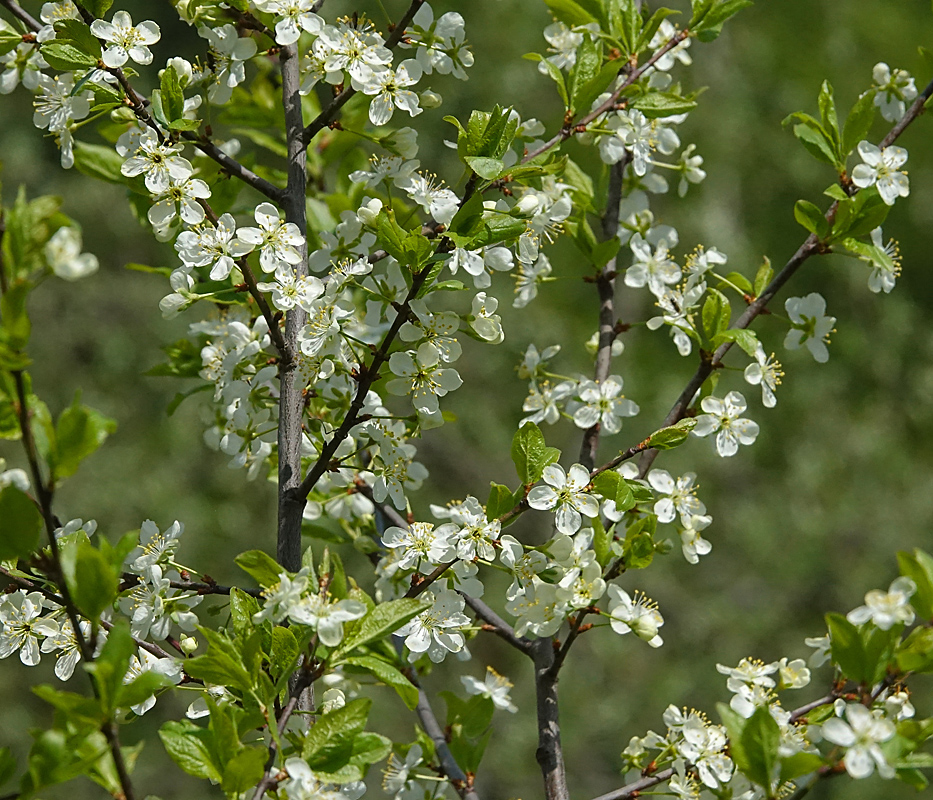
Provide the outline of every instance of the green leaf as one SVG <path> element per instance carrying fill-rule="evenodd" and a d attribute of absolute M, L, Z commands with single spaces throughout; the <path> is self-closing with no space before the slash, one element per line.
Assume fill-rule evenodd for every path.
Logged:
<path fill-rule="evenodd" d="M 184 97 L 177 73 L 173 66 L 168 66 L 162 72 L 160 83 L 160 88 L 163 112 L 168 122 L 179 120 L 183 117 L 184 109 Z"/>
<path fill-rule="evenodd" d="M 753 286 L 754 294 L 757 298 L 765 290 L 770 283 L 774 275 L 770 260 L 767 256 L 764 256 L 761 265 L 757 271 Z"/>
<path fill-rule="evenodd" d="M 352 634 L 348 635 L 331 656 L 335 663 L 340 657 L 361 646 L 391 633 L 431 606 L 431 602 L 424 599 L 414 598 L 402 598 L 375 606 L 362 618 Z"/>
<path fill-rule="evenodd" d="M 168 754 L 183 771 L 195 777 L 209 780 L 214 783 L 219 783 L 222 778 L 219 768 L 213 761 L 211 754 L 211 744 L 212 736 L 209 731 L 187 720 L 165 722 L 159 730 L 159 736 Z"/>
<path fill-rule="evenodd" d="M 275 626 L 272 631 L 270 662 L 270 670 L 271 676 L 276 683 L 276 689 L 280 690 L 285 687 L 297 664 L 300 654 L 300 648 L 297 638 L 291 629 L 280 626 Z"/>
<path fill-rule="evenodd" d="M 762 706 L 757 708 L 753 714 L 747 721 L 742 732 L 742 747 L 748 761 L 747 777 L 767 789 L 771 788 L 771 778 L 778 759 L 778 748 L 781 738 L 779 726 L 772 716 L 768 707 Z"/>
<path fill-rule="evenodd" d="M 897 653 L 897 663 L 898 669 L 904 672 L 928 672 L 933 671 L 933 629 L 926 627 L 918 627 L 913 630 L 901 644 Z"/>
<path fill-rule="evenodd" d="M 199 626 L 198 631 L 207 639 L 208 651 L 203 655 L 185 661 L 185 671 L 192 677 L 201 679 L 208 683 L 229 687 L 243 691 L 249 691 L 254 683 L 244 663 L 242 652 L 231 640 L 221 633 Z"/>
<path fill-rule="evenodd" d="M 569 27 L 590 24 L 599 20 L 583 6 L 574 0 L 545 0 L 546 4 L 557 19 L 563 22 Z"/>
<path fill-rule="evenodd" d="M 258 600 L 237 587 L 232 587 L 230 594 L 230 617 L 232 626 L 237 635 L 251 632 L 255 627 L 251 617 L 260 611 L 260 606 Z"/>
<path fill-rule="evenodd" d="M 344 664 L 355 666 L 365 670 L 384 683 L 394 689 L 409 709 L 413 710 L 417 707 L 419 691 L 405 675 L 392 665 L 380 659 L 370 656 L 355 656 L 345 659 Z"/>
<path fill-rule="evenodd" d="M 825 195 L 835 200 L 846 201 L 850 198 L 838 183 L 833 183 L 822 193 Z"/>
<path fill-rule="evenodd" d="M 53 24 L 56 32 L 55 41 L 60 42 L 68 41 L 80 50 L 98 59 L 102 56 L 102 50 L 100 42 L 91 32 L 89 27 L 83 20 L 70 18 L 58 20 Z"/>
<path fill-rule="evenodd" d="M 392 750 L 392 743 L 390 739 L 374 732 L 362 732 L 354 739 L 351 759 L 351 763 L 362 767 L 379 762 L 388 757 Z"/>
<path fill-rule="evenodd" d="M 742 9 L 753 4 L 752 0 L 723 0 L 717 4 L 710 7 L 711 4 L 705 2 L 700 4 L 708 9 L 702 15 L 702 19 L 699 24 L 691 24 L 691 28 L 698 33 L 699 41 L 708 42 L 713 40 L 720 34 L 723 23 Z"/>
<path fill-rule="evenodd" d="M 697 420 L 694 418 L 686 418 L 678 422 L 674 425 L 658 430 L 649 437 L 649 444 L 651 448 L 659 450 L 669 450 L 677 447 L 684 443 L 687 439 L 691 430 L 695 427 Z"/>
<path fill-rule="evenodd" d="M 728 329 L 718 334 L 713 340 L 714 347 L 717 347 L 724 342 L 729 341 L 736 343 L 744 352 L 750 356 L 755 357 L 760 343 L 754 331 L 746 329 Z"/>
<path fill-rule="evenodd" d="M 268 749 L 260 745 L 254 745 L 241 748 L 232 759 L 228 761 L 224 768 L 220 787 L 230 796 L 238 796 L 255 786 L 262 779 L 269 754 Z"/>
<path fill-rule="evenodd" d="M 511 456 L 519 477 L 523 484 L 528 485 L 540 481 L 544 468 L 560 459 L 560 451 L 546 445 L 543 434 L 536 424 L 529 421 L 522 425 L 514 435 L 511 446 Z"/>
<path fill-rule="evenodd" d="M 593 482 L 595 491 L 606 499 L 614 502 L 618 511 L 623 512 L 628 510 L 635 505 L 635 498 L 630 486 L 619 473 L 613 470 L 607 470 L 598 474 Z"/>
<path fill-rule="evenodd" d="M 820 111 L 822 127 L 832 142 L 837 164 L 845 155 L 841 151 L 841 136 L 839 131 L 838 120 L 834 99 L 832 86 L 825 79 L 821 86 L 818 102 Z"/>
<path fill-rule="evenodd" d="M 27 557 L 37 549 L 43 525 L 43 519 L 36 505 L 27 495 L 11 484 L 0 489 L 0 561 L 14 560 Z"/>
<path fill-rule="evenodd" d="M 800 124 L 793 127 L 794 134 L 809 152 L 816 158 L 835 167 L 838 163 L 833 147 L 833 143 L 826 133 L 820 128 L 815 129 L 809 125 Z"/>
<path fill-rule="evenodd" d="M 596 555 L 596 559 L 599 565 L 604 567 L 608 565 L 613 555 L 611 548 L 613 537 L 611 529 L 606 529 L 598 515 L 592 522 L 592 526 L 594 531 L 593 545 L 593 549 Z"/>
<path fill-rule="evenodd" d="M 113 5 L 113 0 L 81 0 L 81 4 L 89 13 L 98 18 L 102 18 Z"/>
<path fill-rule="evenodd" d="M 698 106 L 696 101 L 670 92 L 654 91 L 640 97 L 632 98 L 629 103 L 629 107 L 639 110 L 649 119 L 662 118 L 687 113 Z"/>
<path fill-rule="evenodd" d="M 866 656 L 858 629 L 843 616 L 836 613 L 828 613 L 825 618 L 830 632 L 832 658 L 845 675 L 857 683 L 862 683 L 867 680 L 869 671 L 866 664 Z"/>
<path fill-rule="evenodd" d="M 22 34 L 17 31 L 4 20 L 0 20 L 0 56 L 5 55 L 15 49 L 23 42 Z"/>
<path fill-rule="evenodd" d="M 111 715 L 117 707 L 119 695 L 123 687 L 123 679 L 126 674 L 131 657 L 135 654 L 137 647 L 131 635 L 128 620 L 118 617 L 109 632 L 101 652 L 93 662 L 84 664 L 84 668 L 95 680 L 100 707 L 105 715 Z"/>
<path fill-rule="evenodd" d="M 302 758 L 307 761 L 312 770 L 326 772 L 333 772 L 348 764 L 353 752 L 353 744 L 357 734 L 362 731 L 366 723 L 372 703 L 369 698 L 359 698 L 340 708 L 320 716 L 306 736 L 302 748 Z"/>
<path fill-rule="evenodd" d="M 678 15 L 682 12 L 664 7 L 655 10 L 644 25 L 635 46 L 635 52 L 639 52 L 646 47 L 656 34 L 663 20 L 667 17 L 673 15 Z"/>
<path fill-rule="evenodd" d="M 71 476 L 76 472 L 81 462 L 99 448 L 111 433 L 116 430 L 116 421 L 106 417 L 91 408 L 80 404 L 80 394 L 76 394 L 72 405 L 61 413 L 56 424 L 57 456 L 53 465 L 53 471 L 56 478 L 60 480 Z"/>
<path fill-rule="evenodd" d="M 514 494 L 508 487 L 491 482 L 490 494 L 486 506 L 486 517 L 488 521 L 494 520 L 513 509 L 515 505 Z"/>
<path fill-rule="evenodd" d="M 116 704 L 121 708 L 127 709 L 132 706 L 141 704 L 151 697 L 158 691 L 171 685 L 171 681 L 166 676 L 152 670 L 148 670 L 139 675 L 129 683 L 121 686 L 117 695 Z"/>
<path fill-rule="evenodd" d="M 129 180 L 121 173 L 123 158 L 111 147 L 90 144 L 79 141 L 74 141 L 74 149 L 75 167 L 84 174 L 97 179 L 116 184 L 127 185 Z"/>
<path fill-rule="evenodd" d="M 747 721 L 727 705 L 723 703 L 717 703 L 716 708 L 729 737 L 729 753 L 739 771 L 746 775 L 750 768 L 750 762 L 743 743 L 743 734 Z"/>
<path fill-rule="evenodd" d="M 19 281 L 7 289 L 0 297 L 0 322 L 6 345 L 15 350 L 22 350 L 28 342 L 31 330 L 31 325 L 26 306 L 26 301 L 33 285 L 26 281 Z"/>
<path fill-rule="evenodd" d="M 824 760 L 817 754 L 813 753 L 800 752 L 785 758 L 781 759 L 780 780 L 783 783 L 814 772 L 824 764 Z"/>
<path fill-rule="evenodd" d="M 862 140 L 866 139 L 875 118 L 876 106 L 874 102 L 876 92 L 869 90 L 861 95 L 851 109 L 844 125 L 842 137 L 842 154 L 844 158 L 853 151 Z"/>
<path fill-rule="evenodd" d="M 814 204 L 808 201 L 802 199 L 797 201 L 794 207 L 794 216 L 797 222 L 810 232 L 815 234 L 821 239 L 825 238 L 830 232 L 830 226 L 822 211 Z"/>
<path fill-rule="evenodd" d="M 588 110 L 588 106 L 584 106 L 579 102 L 589 84 L 598 75 L 602 62 L 602 41 L 595 41 L 588 35 L 584 35 L 583 40 L 577 51 L 576 60 L 570 72 L 568 88 L 571 100 L 571 108 L 578 113 Z"/>
<path fill-rule="evenodd" d="M 466 164 L 479 176 L 487 180 L 493 180 L 501 175 L 505 170 L 505 163 L 498 159 L 480 156 L 469 156 L 465 158 Z"/>
<path fill-rule="evenodd" d="M 98 59 L 80 49 L 74 44 L 66 41 L 62 42 L 54 40 L 42 45 L 40 51 L 42 56 L 52 68 L 62 71 L 79 71 L 97 67 Z"/>
<path fill-rule="evenodd" d="M 241 569 L 255 579 L 260 586 L 267 588 L 279 583 L 281 574 L 286 570 L 264 551 L 258 550 L 251 550 L 240 554 L 233 560 Z"/>
<path fill-rule="evenodd" d="M 119 591 L 119 578 L 117 572 L 104 556 L 88 542 L 82 542 L 78 544 L 74 573 L 74 582 L 69 588 L 73 599 L 79 610 L 91 620 L 97 620 L 104 611 L 111 607 Z"/>
<path fill-rule="evenodd" d="M 558 93 L 566 109 L 570 107 L 570 99 L 566 84 L 564 75 L 561 70 L 550 61 L 536 53 L 528 53 L 523 58 L 540 62 L 544 65 L 548 75 L 556 85 Z"/>
<path fill-rule="evenodd" d="M 702 310 L 702 318 L 703 328 L 707 338 L 711 339 L 727 329 L 731 318 L 731 306 L 727 298 L 722 293 L 715 289 L 710 289 L 709 293 Z"/>
<path fill-rule="evenodd" d="M 921 619 L 927 621 L 933 619 L 933 557 L 918 548 L 911 553 L 900 551 L 897 555 L 898 562 L 901 574 L 913 580 L 917 587 L 917 590 L 911 599 L 911 604 Z"/>
<path fill-rule="evenodd" d="M 726 277 L 726 279 L 745 294 L 752 294 L 753 290 L 753 286 L 746 276 L 740 273 L 732 271 Z M 720 284 L 719 288 L 722 289 L 724 285 Z"/>

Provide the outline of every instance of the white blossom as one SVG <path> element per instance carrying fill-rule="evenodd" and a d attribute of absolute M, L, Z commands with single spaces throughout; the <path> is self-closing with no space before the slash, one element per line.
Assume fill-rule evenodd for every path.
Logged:
<path fill-rule="evenodd" d="M 911 624 L 916 616 L 909 602 L 910 598 L 917 590 L 916 584 L 910 578 L 901 576 L 893 581 L 888 591 L 872 590 L 865 595 L 865 604 L 854 609 L 847 615 L 848 621 L 858 626 L 869 621 L 882 630 L 889 630 L 896 624 Z"/>
<path fill-rule="evenodd" d="M 880 196 L 887 205 L 893 205 L 897 197 L 907 197 L 909 193 L 909 181 L 906 172 L 898 170 L 907 161 L 908 153 L 904 148 L 891 145 L 882 150 L 867 141 L 861 141 L 857 148 L 863 163 L 856 165 L 852 171 L 852 182 L 859 188 L 877 187 Z"/>
<path fill-rule="evenodd" d="M 509 695 L 509 690 L 514 686 L 506 677 L 498 673 L 491 667 L 487 667 L 487 672 L 484 681 L 480 681 L 472 676 L 463 675 L 460 679 L 466 691 L 470 695 L 484 696 L 492 700 L 495 707 L 501 710 L 506 710 L 513 714 L 519 710 L 512 701 Z"/>
<path fill-rule="evenodd" d="M 891 739 L 897 733 L 893 723 L 885 717 L 883 711 L 869 709 L 859 703 L 848 703 L 845 708 L 846 721 L 833 716 L 822 725 L 822 737 L 828 741 L 846 748 L 844 762 L 847 773 L 853 778 L 858 779 L 866 778 L 872 775 L 876 768 L 882 778 L 893 779 L 895 772 L 893 767 L 887 760 L 879 745 Z"/>
<path fill-rule="evenodd" d="M 797 349 L 804 344 L 818 363 L 828 362 L 829 354 L 827 346 L 836 318 L 825 315 L 826 305 L 824 298 L 819 293 L 812 293 L 804 297 L 792 297 L 785 300 L 785 308 L 790 318 L 792 325 L 785 338 L 784 345 L 786 349 Z"/>
<path fill-rule="evenodd" d="M 722 399 L 710 395 L 701 400 L 701 408 L 706 413 L 697 417 L 697 423 L 693 430 L 694 434 L 702 438 L 716 432 L 715 444 L 718 454 L 722 457 L 729 457 L 735 455 L 740 444 L 749 445 L 755 441 L 759 432 L 759 426 L 754 421 L 739 417 L 748 408 L 745 399 L 739 392 L 731 391 Z"/>
<path fill-rule="evenodd" d="M 595 497 L 585 491 L 590 482 L 590 475 L 588 470 L 580 464 L 574 464 L 567 473 L 559 464 L 551 464 L 544 468 L 543 475 L 544 485 L 535 486 L 528 494 L 529 507 L 540 510 L 548 510 L 556 508 L 556 527 L 559 532 L 569 535 L 577 531 L 582 523 L 582 516 L 593 518 L 599 514 L 599 502 Z"/>
<path fill-rule="evenodd" d="M 96 19 L 90 25 L 91 33 L 98 38 L 103 40 L 108 44 L 101 57 L 106 67 L 115 68 L 121 67 L 131 58 L 137 64 L 146 65 L 152 63 L 153 55 L 147 46 L 160 41 L 160 30 L 158 25 L 151 21 L 145 21 L 136 26 L 133 25 L 131 16 L 128 12 L 121 10 L 114 14 L 112 22 Z"/>
<path fill-rule="evenodd" d="M 639 591 L 632 596 L 615 584 L 608 586 L 610 599 L 609 606 L 610 625 L 615 632 L 621 634 L 632 632 L 656 649 L 664 643 L 658 632 L 665 622 L 656 604 Z"/>

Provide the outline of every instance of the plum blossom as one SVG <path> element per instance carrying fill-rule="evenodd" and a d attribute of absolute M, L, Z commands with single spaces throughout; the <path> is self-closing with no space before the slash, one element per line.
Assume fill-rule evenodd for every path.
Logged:
<path fill-rule="evenodd" d="M 918 588 L 912 579 L 902 576 L 893 581 L 887 592 L 876 590 L 869 591 L 865 596 L 865 604 L 854 609 L 847 615 L 848 621 L 856 625 L 860 625 L 870 621 L 881 630 L 889 630 L 896 624 L 912 624 L 916 614 L 908 602 Z"/>
<path fill-rule="evenodd" d="M 785 308 L 790 318 L 792 325 L 785 338 L 784 345 L 786 349 L 798 349 L 803 343 L 818 363 L 828 362 L 829 354 L 827 346 L 836 318 L 825 315 L 826 305 L 825 300 L 819 293 L 812 293 L 804 297 L 792 297 L 785 300 Z"/>
<path fill-rule="evenodd" d="M 385 387 L 393 395 L 411 395 L 412 403 L 415 408 L 429 414 L 437 412 L 439 408 L 438 398 L 462 386 L 462 380 L 457 372 L 452 369 L 438 367 L 439 355 L 437 349 L 427 343 L 422 343 L 417 352 L 411 351 L 393 353 L 389 360 L 390 369 L 398 378 L 389 381 Z"/>
<path fill-rule="evenodd" d="M 208 100 L 215 105 L 223 105 L 230 101 L 233 89 L 246 79 L 244 62 L 255 56 L 258 47 L 256 41 L 249 37 L 240 37 L 235 26 L 230 23 L 213 28 L 203 26 L 199 27 L 198 34 L 209 43 L 212 69 L 208 89 Z"/>
<path fill-rule="evenodd" d="M 667 470 L 653 469 L 647 475 L 648 483 L 657 495 L 662 495 L 654 504 L 653 510 L 662 524 L 672 522 L 678 513 L 682 515 L 706 514 L 706 507 L 696 496 L 696 474 L 692 472 L 687 472 L 675 481 Z"/>
<path fill-rule="evenodd" d="M 760 385 L 762 390 L 762 403 L 767 408 L 773 408 L 776 404 L 776 399 L 774 391 L 780 383 L 784 373 L 781 370 L 781 364 L 774 357 L 773 352 L 769 357 L 765 352 L 763 346 L 759 343 L 755 356 L 756 361 L 746 367 L 744 374 L 745 380 L 752 385 Z"/>
<path fill-rule="evenodd" d="M 697 417 L 697 424 L 693 430 L 694 434 L 702 438 L 716 432 L 715 446 L 720 457 L 729 457 L 735 455 L 738 450 L 739 444 L 750 445 L 756 440 L 760 428 L 754 421 L 739 417 L 748 408 L 745 399 L 740 393 L 731 390 L 724 399 L 708 396 L 701 401 L 701 408 L 706 413 Z"/>
<path fill-rule="evenodd" d="M 373 97 L 369 109 L 369 120 L 376 126 L 386 125 L 391 119 L 396 108 L 406 111 L 412 118 L 422 112 L 417 94 L 408 88 L 416 85 L 422 76 L 422 68 L 415 60 L 407 60 L 398 65 L 397 69 L 386 68 L 379 71 L 373 71 L 362 83 L 361 90 L 365 94 Z"/>
<path fill-rule="evenodd" d="M 887 121 L 896 122 L 902 118 L 905 112 L 905 103 L 913 101 L 917 96 L 917 91 L 914 80 L 907 71 L 900 69 L 892 70 L 885 62 L 879 62 L 874 67 L 872 71 L 873 80 L 877 87 L 873 103 L 880 108 L 882 117 Z"/>
<path fill-rule="evenodd" d="M 163 144 L 155 132 L 148 127 L 140 136 L 132 138 L 133 148 L 122 143 L 118 144 L 117 150 L 120 155 L 129 156 L 121 167 L 121 172 L 124 176 L 133 177 L 143 174 L 145 186 L 149 191 L 157 194 L 167 191 L 173 182 L 181 182 L 192 176 L 194 171 L 190 162 L 179 154 L 182 149 L 181 145 Z"/>
<path fill-rule="evenodd" d="M 432 523 L 414 522 L 406 528 L 393 526 L 386 529 L 381 541 L 388 548 L 398 550 L 400 555 L 397 562 L 400 569 L 411 569 L 420 567 L 423 563 L 435 565 L 452 560 L 455 554 L 453 538 L 458 527 L 450 522 L 436 528 Z"/>
<path fill-rule="evenodd" d="M 852 171 L 852 181 L 858 188 L 866 188 L 876 186 L 880 196 L 887 206 L 893 205 L 897 197 L 907 197 L 909 193 L 909 181 L 906 172 L 898 170 L 907 161 L 908 155 L 906 149 L 891 144 L 883 150 L 866 141 L 861 141 L 857 148 L 863 163 L 856 165 Z"/>
<path fill-rule="evenodd" d="M 484 696 L 492 700 L 494 706 L 498 709 L 516 713 L 518 709 L 509 696 L 509 690 L 514 686 L 506 677 L 498 673 L 491 667 L 487 667 L 487 673 L 484 681 L 480 681 L 472 676 L 463 675 L 460 679 L 466 691 L 470 695 Z"/>
<path fill-rule="evenodd" d="M 580 464 L 573 464 L 567 473 L 559 464 L 551 464 L 543 469 L 544 485 L 535 486 L 528 495 L 528 502 L 531 507 L 538 510 L 549 510 L 556 507 L 556 527 L 559 532 L 569 535 L 575 533 L 582 525 L 582 516 L 593 518 L 599 514 L 599 501 L 593 496 L 585 491 L 590 482 L 590 475 L 588 470 Z"/>
<path fill-rule="evenodd" d="M 265 601 L 263 609 L 253 615 L 252 620 L 257 625 L 266 620 L 278 623 L 285 619 L 290 609 L 298 603 L 310 585 L 310 567 L 303 567 L 292 579 L 287 572 L 280 573 L 278 582 L 264 589 L 262 593 Z"/>
<path fill-rule="evenodd" d="M 122 67 L 130 59 L 138 64 L 145 65 L 152 63 L 153 56 L 148 47 L 160 40 L 160 30 L 158 25 L 151 21 L 145 21 L 134 27 L 130 13 L 120 10 L 115 13 L 111 22 L 99 19 L 94 20 L 90 26 L 91 33 L 98 38 L 108 43 L 101 58 L 107 67 L 114 68 Z"/>
<path fill-rule="evenodd" d="M 834 716 L 822 724 L 822 737 L 828 741 L 846 748 L 844 759 L 845 768 L 850 777 L 857 779 L 867 778 L 872 775 L 876 767 L 881 778 L 892 779 L 895 774 L 894 768 L 887 760 L 879 745 L 891 739 L 896 733 L 895 725 L 879 709 L 871 710 L 858 703 L 848 703 L 845 708 L 846 721 Z"/>
<path fill-rule="evenodd" d="M 283 18 L 277 20 L 275 26 L 275 38 L 277 43 L 281 45 L 291 45 L 298 41 L 302 32 L 317 33 L 324 27 L 324 23 L 320 16 L 313 12 L 314 0 L 259 0 L 256 4 L 259 9 Z"/>
<path fill-rule="evenodd" d="M 689 564 L 697 564 L 700 556 L 707 555 L 712 549 L 711 543 L 699 534 L 712 523 L 712 517 L 704 514 L 681 515 L 681 525 L 680 536 L 683 555 Z"/>
<path fill-rule="evenodd" d="M 318 594 L 311 594 L 289 607 L 288 616 L 292 621 L 312 627 L 317 633 L 321 643 L 328 647 L 335 647 L 343 638 L 343 623 L 362 618 L 367 612 L 366 606 L 360 601 L 348 598 L 331 603 L 328 598 Z"/>
<path fill-rule="evenodd" d="M 668 286 L 677 283 L 681 277 L 681 270 L 670 256 L 666 241 L 662 240 L 653 252 L 650 244 L 639 236 L 634 236 L 629 245 L 636 259 L 625 272 L 624 282 L 628 287 L 639 288 L 647 285 L 650 291 L 657 297 L 663 297 Z"/>
<path fill-rule="evenodd" d="M 602 432 L 610 435 L 620 432 L 622 425 L 621 418 L 636 416 L 639 411 L 638 405 L 621 394 L 623 387 L 623 379 L 616 375 L 611 375 L 599 383 L 588 380 L 581 383 L 577 392 L 580 399 L 573 413 L 574 422 L 579 428 L 587 429 L 599 424 Z"/>
<path fill-rule="evenodd" d="M 259 227 L 244 227 L 237 230 L 237 239 L 243 244 L 260 249 L 260 265 L 263 271 L 268 273 L 276 270 L 280 265 L 293 266 L 299 263 L 302 257 L 299 248 L 304 244 L 305 240 L 297 225 L 282 220 L 276 207 L 270 203 L 264 202 L 255 207 L 254 217 Z"/>
<path fill-rule="evenodd" d="M 81 235 L 77 228 L 65 225 L 52 235 L 45 247 L 45 253 L 48 264 L 56 276 L 69 281 L 74 281 L 92 274 L 99 269 L 99 261 L 93 253 L 81 253 L 82 243 Z"/>
<path fill-rule="evenodd" d="M 610 625 L 615 632 L 623 635 L 631 631 L 656 649 L 664 643 L 658 632 L 665 622 L 658 609 L 657 604 L 638 591 L 632 596 L 615 584 L 608 586 L 610 599 L 609 606 Z"/>
<path fill-rule="evenodd" d="M 448 652 L 458 653 L 463 649 L 465 642 L 461 629 L 470 624 L 470 618 L 463 613 L 464 599 L 454 591 L 444 590 L 434 594 L 427 592 L 423 595 L 425 599 L 433 601 L 433 606 L 417 616 L 396 631 L 395 636 L 405 636 L 405 645 L 409 650 L 409 661 L 413 662 L 426 653 L 432 662 L 438 663 L 444 660 Z"/>
<path fill-rule="evenodd" d="M 3 596 L 0 600 L 0 659 L 6 658 L 19 650 L 21 663 L 28 666 L 36 666 L 40 660 L 39 638 L 58 635 L 59 627 L 54 620 L 39 617 L 47 602 L 39 592 L 26 593 L 24 589 Z"/>

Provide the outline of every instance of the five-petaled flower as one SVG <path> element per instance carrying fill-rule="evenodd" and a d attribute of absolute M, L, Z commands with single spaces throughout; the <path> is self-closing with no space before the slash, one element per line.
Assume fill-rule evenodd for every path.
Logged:
<path fill-rule="evenodd" d="M 893 205 L 897 197 L 906 197 L 909 193 L 909 181 L 906 172 L 898 170 L 907 161 L 908 153 L 904 148 L 890 145 L 882 150 L 867 141 L 861 141 L 858 146 L 858 152 L 864 163 L 855 166 L 852 171 L 852 182 L 859 188 L 867 188 L 874 185 L 885 204 Z"/>
<path fill-rule="evenodd" d="M 108 44 L 102 55 L 102 60 L 107 67 L 114 68 L 122 67 L 131 58 L 137 64 L 146 65 L 152 62 L 153 56 L 148 47 L 160 40 L 160 30 L 158 25 L 151 21 L 145 21 L 134 27 L 130 13 L 121 10 L 115 13 L 111 22 L 99 19 L 94 20 L 90 26 L 91 33 L 98 38 L 103 40 Z"/>
<path fill-rule="evenodd" d="M 723 457 L 734 456 L 738 450 L 739 444 L 750 445 L 756 440 L 760 428 L 754 421 L 739 417 L 748 407 L 745 399 L 739 392 L 731 391 L 722 399 L 710 395 L 701 400 L 701 408 L 706 413 L 697 417 L 697 424 L 693 430 L 694 434 L 702 438 L 716 432 L 715 446 L 718 454 Z"/>
<path fill-rule="evenodd" d="M 543 478 L 546 485 L 535 486 L 527 496 L 530 507 L 540 510 L 549 510 L 557 507 L 556 516 L 556 527 L 559 532 L 569 535 L 575 533 L 582 525 L 582 516 L 593 518 L 599 514 L 599 502 L 595 497 L 585 491 L 590 482 L 590 475 L 588 470 L 580 464 L 573 464 L 568 473 L 558 464 L 551 464 L 543 469 Z"/>

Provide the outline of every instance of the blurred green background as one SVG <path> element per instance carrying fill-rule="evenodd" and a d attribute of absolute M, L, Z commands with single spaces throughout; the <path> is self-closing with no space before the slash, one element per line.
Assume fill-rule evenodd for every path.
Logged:
<path fill-rule="evenodd" d="M 782 297 L 821 291 L 838 320 L 828 365 L 817 365 L 806 351 L 783 352 L 783 325 L 765 316 L 756 327 L 768 350 L 775 350 L 787 373 L 774 410 L 761 409 L 758 392 L 733 375 L 729 387 L 743 392 L 762 431 L 755 446 L 726 461 L 712 455 L 710 442 L 697 441 L 657 461 L 660 468 L 698 471 L 701 496 L 715 520 L 708 532 L 714 552 L 692 568 L 676 550 L 645 573 L 626 576 L 623 586 L 642 589 L 658 601 L 666 622 L 661 650 L 601 631 L 581 637 L 561 677 L 563 729 L 572 795 L 583 800 L 621 785 L 618 755 L 631 736 L 663 727 L 660 715 L 669 702 L 709 710 L 730 696 L 714 666 L 752 655 L 766 660 L 809 655 L 802 638 L 822 633 L 824 611 L 847 611 L 896 577 L 895 550 L 933 546 L 933 343 L 930 232 L 933 227 L 933 133 L 922 118 L 897 142 L 910 152 L 911 197 L 896 204 L 884 232 L 899 239 L 905 271 L 891 296 L 870 294 L 864 265 L 832 256 L 810 259 Z M 187 525 L 182 559 L 221 580 L 239 580 L 230 557 L 248 547 L 274 548 L 274 489 L 262 481 L 251 484 L 202 444 L 199 400 L 188 401 L 170 418 L 164 410 L 181 385 L 141 374 L 160 360 L 159 347 L 182 336 L 193 314 L 165 323 L 156 305 L 167 290 L 163 278 L 124 270 L 127 262 L 174 266 L 173 248 L 155 243 L 130 215 L 121 190 L 60 169 L 54 145 L 30 125 L 31 101 L 21 89 L 0 104 L 0 154 L 5 205 L 23 183 L 31 196 L 54 192 L 84 228 L 85 247 L 100 256 L 101 272 L 74 285 L 50 280 L 33 300 L 35 387 L 56 413 L 81 389 L 84 401 L 118 420 L 120 430 L 59 493 L 55 509 L 63 518 L 93 518 L 113 538 L 152 517 L 162 528 L 177 518 Z M 912 71 L 921 87 L 931 78 L 916 46 L 933 47 L 933 18 L 928 0 L 764 0 L 736 17 L 717 42 L 691 46 L 695 67 L 677 72 L 688 88 L 710 87 L 680 132 L 683 142 L 696 142 L 710 177 L 685 198 L 663 197 L 654 206 L 680 233 L 682 255 L 701 242 L 729 254 L 729 268 L 752 275 L 765 254 L 779 267 L 803 240 L 791 210 L 799 197 L 822 203 L 820 192 L 834 179 L 779 124 L 793 110 L 815 111 L 820 81 L 830 79 L 843 113 L 869 84 L 877 61 Z M 446 399 L 460 424 L 429 433 L 419 447 L 433 479 L 414 502 L 418 518 L 427 518 L 427 503 L 487 493 L 489 480 L 513 481 L 508 446 L 526 389 L 513 372 L 528 343 L 564 345 L 556 366 L 566 374 L 591 371 L 582 344 L 596 328 L 596 291 L 583 281 L 574 248 L 564 243 L 552 253 L 559 279 L 525 313 L 500 305 L 508 338 L 495 349 L 466 340 L 459 368 L 466 386 Z M 467 84 L 435 76 L 428 84 L 446 98 L 442 109 L 419 117 L 422 165 L 453 181 L 460 175 L 442 141 L 452 133 L 441 117 L 501 103 L 558 128 L 560 111 L 550 85 L 521 54 L 546 47 L 540 32 L 550 19 L 543 1 L 475 0 L 467 5 L 435 2 L 436 12 L 459 8 L 477 59 Z M 465 668 L 479 678 L 487 662 L 514 680 L 519 715 L 500 715 L 478 782 L 483 798 L 539 797 L 530 669 L 496 640 L 479 638 L 471 646 L 476 660 Z M 615 366 L 643 411 L 602 447 L 605 458 L 645 437 L 660 421 L 696 365 L 678 356 L 666 333 L 637 327 L 623 336 L 627 348 Z M 0 743 L 26 753 L 26 729 L 50 722 L 49 709 L 27 691 L 37 681 L 54 681 L 50 662 L 28 672 L 12 659 L 0 663 Z M 216 795 L 175 769 L 153 736 L 159 723 L 184 707 L 165 699 L 125 733 L 127 740 L 150 739 L 136 770 L 140 793 L 170 798 Z M 199 40 L 175 20 L 168 4 L 140 0 L 120 5 L 163 26 L 154 64 L 178 52 L 195 53 Z M 875 778 L 864 782 L 830 781 L 812 792 L 813 798 L 906 798 L 913 791 Z M 411 734 L 414 718 L 393 699 L 373 727 L 403 739 Z M 622 320 L 642 320 L 651 315 L 646 291 L 619 289 Z M 544 431 L 571 464 L 579 444 L 579 432 L 565 424 Z M 327 18 L 359 8 L 384 25 L 378 4 L 327 1 Z M 49 797 L 98 797 L 102 791 L 85 782 L 45 793 Z M 439 691 L 464 665 L 449 664 L 427 679 L 428 690 Z M 826 670 L 798 695 L 801 703 L 826 692 Z M 532 535 L 540 521 L 528 518 L 509 531 Z M 930 713 L 930 691 L 915 695 L 920 713 Z M 402 14 L 403 0 L 384 0 L 391 17 Z M 18 463 L 16 446 L 3 442 L 0 455 Z M 877 142 L 886 130 L 880 118 L 872 135 Z M 568 151 L 585 161 L 589 157 L 573 144 Z M 373 774 L 368 795 L 381 795 Z M 37 15 L 41 3 L 24 4 Z"/>

